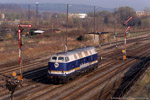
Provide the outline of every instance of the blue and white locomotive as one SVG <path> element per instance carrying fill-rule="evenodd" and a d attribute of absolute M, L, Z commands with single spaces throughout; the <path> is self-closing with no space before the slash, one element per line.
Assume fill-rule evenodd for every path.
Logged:
<path fill-rule="evenodd" d="M 98 53 L 96 52 L 96 48 L 94 47 L 84 47 L 86 48 L 82 48 L 66 52 L 63 52 L 51 55 L 48 65 L 48 76 L 52 82 L 66 82 L 71 79 L 73 79 L 78 75 L 85 72 L 90 71 L 98 67 Z"/>

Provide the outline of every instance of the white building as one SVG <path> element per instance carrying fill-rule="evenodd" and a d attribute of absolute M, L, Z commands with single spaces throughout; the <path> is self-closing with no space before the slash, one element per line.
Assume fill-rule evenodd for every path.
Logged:
<path fill-rule="evenodd" d="M 81 18 L 82 19 L 87 17 L 87 14 L 83 13 L 75 13 L 73 14 L 69 14 L 69 17 L 77 18 Z"/>
<path fill-rule="evenodd" d="M 136 14 L 138 17 L 146 16 L 150 16 L 150 12 L 142 11 L 137 11 Z"/>

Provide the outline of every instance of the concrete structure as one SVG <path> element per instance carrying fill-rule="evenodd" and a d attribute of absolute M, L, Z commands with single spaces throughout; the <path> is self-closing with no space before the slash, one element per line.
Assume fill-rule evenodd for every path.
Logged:
<path fill-rule="evenodd" d="M 5 14 L 1 14 L 2 21 L 3 20 L 5 19 Z"/>

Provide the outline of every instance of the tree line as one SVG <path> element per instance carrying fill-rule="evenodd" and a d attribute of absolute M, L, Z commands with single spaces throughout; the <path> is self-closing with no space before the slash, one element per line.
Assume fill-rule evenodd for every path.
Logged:
<path fill-rule="evenodd" d="M 20 8 L 18 5 L 12 5 L 14 6 L 0 4 L 0 14 L 5 14 L 5 20 L 4 22 L 0 24 L 0 33 L 3 33 L 4 29 L 9 29 L 6 27 L 11 26 L 8 28 L 10 28 L 14 25 L 10 25 L 8 21 L 14 21 L 17 19 L 21 20 L 20 21 L 20 23 L 27 24 L 29 23 L 33 25 L 34 27 L 36 24 L 40 27 L 57 28 L 62 28 L 60 29 L 66 28 L 66 17 L 67 17 L 66 13 L 55 13 L 53 12 L 39 11 L 37 16 L 36 11 L 37 10 L 28 10 Z M 127 24 L 133 27 L 140 28 L 150 28 L 150 16 L 145 16 L 139 17 L 136 15 L 136 11 L 133 8 L 129 7 L 118 7 L 120 8 L 115 8 L 114 11 L 96 11 L 95 15 L 96 25 L 96 30 L 101 31 L 105 31 L 106 27 L 108 27 L 113 28 L 114 26 L 117 28 L 125 27 L 124 26 L 124 21 L 128 19 L 128 18 L 132 16 L 134 18 Z M 87 13 L 88 17 L 81 19 L 82 18 L 73 17 L 69 17 L 68 24 L 68 28 L 75 28 L 79 30 L 79 33 L 81 30 L 85 30 L 87 32 L 92 32 L 94 31 L 93 27 L 94 23 L 94 12 L 91 12 Z M 144 11 L 149 12 L 150 10 L 150 8 L 145 8 Z M 2 19 L 0 16 L 0 20 L 2 21 Z M 14 31 L 14 26 L 13 29 Z"/>

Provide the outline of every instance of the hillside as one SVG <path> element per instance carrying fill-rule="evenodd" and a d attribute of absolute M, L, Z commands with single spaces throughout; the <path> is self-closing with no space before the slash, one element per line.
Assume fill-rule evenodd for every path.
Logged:
<path fill-rule="evenodd" d="M 54 4 L 52 4 L 48 3 L 50 4 L 45 3 L 41 3 L 41 5 L 39 2 L 39 7 L 37 8 L 41 11 L 56 12 L 62 13 L 66 12 L 67 6 L 66 8 L 66 4 L 58 4 L 60 3 Z M 80 4 L 71 4 L 71 6 L 69 8 L 69 12 L 74 13 L 84 13 L 93 12 L 94 8 L 93 6 Z M 0 5 L 4 5 L 5 6 L 1 6 L 1 8 L 6 9 L 9 7 L 11 7 L 11 9 L 16 9 L 16 7 L 20 7 L 24 9 L 28 9 L 28 6 L 29 4 L 0 4 Z M 98 7 L 97 6 L 96 11 L 101 11 L 105 10 L 109 11 L 113 11 L 113 9 Z M 34 4 L 30 4 L 30 7 L 31 10 L 35 10 L 36 9 L 36 5 Z"/>

